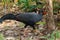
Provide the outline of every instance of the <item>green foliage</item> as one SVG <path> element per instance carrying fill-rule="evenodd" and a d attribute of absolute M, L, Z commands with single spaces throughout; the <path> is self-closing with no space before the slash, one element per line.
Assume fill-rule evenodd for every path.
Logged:
<path fill-rule="evenodd" d="M 55 40 L 56 38 L 60 38 L 60 31 L 55 31 L 50 35 L 52 36 L 48 39 L 51 40 Z"/>
<path fill-rule="evenodd" d="M 57 26 L 60 27 L 60 22 L 59 23 L 58 21 Z"/>
<path fill-rule="evenodd" d="M 49 40 L 54 40 L 54 38 L 49 38 Z"/>
<path fill-rule="evenodd" d="M 49 40 L 55 40 L 55 35 L 54 37 L 55 33 L 55 30 L 50 36 Z"/>
<path fill-rule="evenodd" d="M 4 4 L 6 3 L 10 3 L 10 0 L 2 0 Z"/>
<path fill-rule="evenodd" d="M 60 38 L 60 31 L 57 31 L 56 34 L 56 38 Z"/>
<path fill-rule="evenodd" d="M 32 9 L 35 9 L 36 7 L 36 5 L 32 5 L 30 6 L 28 11 L 30 11 L 31 13 Z"/>
<path fill-rule="evenodd" d="M 35 24 L 40 24 L 43 25 L 47 23 L 43 22 L 38 22 Z"/>
<path fill-rule="evenodd" d="M 0 40 L 4 40 L 4 38 L 2 34 L 0 32 Z"/>
<path fill-rule="evenodd" d="M 28 7 L 29 9 L 29 1 L 27 0 L 18 0 L 18 6 L 22 4 L 24 5 L 20 8 L 26 10 L 27 10 Z"/>
<path fill-rule="evenodd" d="M 60 38 L 60 31 L 56 30 L 50 34 L 43 36 L 39 37 L 42 38 L 44 38 L 48 40 L 55 40 L 59 38 Z"/>
<path fill-rule="evenodd" d="M 38 2 L 39 0 L 18 0 L 18 4 L 16 5 L 21 6 L 21 4 L 24 4 L 22 5 L 21 9 L 23 9 L 24 11 L 30 11 L 33 10 L 34 8 L 42 8 L 44 6 L 40 4 L 38 5 L 37 4 L 34 4 L 33 2 L 35 2 L 35 3 Z M 32 3 L 33 3 L 33 4 Z"/>
<path fill-rule="evenodd" d="M 27 1 L 25 0 L 18 0 L 18 4 L 25 3 Z"/>
<path fill-rule="evenodd" d="M 56 2 L 58 1 L 53 1 L 53 5 L 54 13 L 57 12 L 58 12 L 58 10 L 60 7 L 60 3 Z"/>

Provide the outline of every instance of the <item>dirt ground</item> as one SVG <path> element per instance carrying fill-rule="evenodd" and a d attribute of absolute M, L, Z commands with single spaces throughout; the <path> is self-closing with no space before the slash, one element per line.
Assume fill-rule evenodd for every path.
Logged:
<path fill-rule="evenodd" d="M 2 33 L 4 35 L 5 39 L 10 39 L 12 37 L 18 39 L 16 38 L 23 40 L 29 40 L 27 39 L 32 40 L 47 40 L 45 38 L 41 38 L 41 36 L 48 35 L 49 33 L 50 32 L 45 29 L 44 28 L 42 25 L 39 25 L 40 29 L 33 30 L 29 25 L 27 28 L 24 28 L 24 24 L 13 20 L 6 20 L 8 21 L 4 21 L 1 25 L 0 23 L 0 33 Z M 36 27 L 36 26 L 35 25 L 35 27 Z M 43 29 L 44 29 L 44 30 L 43 31 Z"/>

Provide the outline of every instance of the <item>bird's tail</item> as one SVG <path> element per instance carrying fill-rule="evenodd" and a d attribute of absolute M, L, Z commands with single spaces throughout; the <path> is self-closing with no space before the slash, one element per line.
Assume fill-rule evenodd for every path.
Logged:
<path fill-rule="evenodd" d="M 12 14 L 7 14 L 3 16 L 0 18 L 0 21 L 9 20 L 15 20 L 16 18 L 16 16 Z"/>

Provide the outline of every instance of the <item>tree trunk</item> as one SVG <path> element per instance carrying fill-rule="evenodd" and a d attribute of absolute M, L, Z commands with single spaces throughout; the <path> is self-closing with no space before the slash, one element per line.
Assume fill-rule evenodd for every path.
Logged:
<path fill-rule="evenodd" d="M 47 20 L 47 25 L 48 29 L 53 30 L 55 29 L 55 26 L 53 14 L 53 9 L 52 0 L 46 0 L 47 6 L 47 13 L 48 11 Z"/>

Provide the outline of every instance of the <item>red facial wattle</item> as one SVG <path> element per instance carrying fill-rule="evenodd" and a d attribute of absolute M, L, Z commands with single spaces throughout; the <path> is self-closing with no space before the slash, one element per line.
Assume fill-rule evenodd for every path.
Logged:
<path fill-rule="evenodd" d="M 48 12 L 43 12 L 43 15 L 46 15 L 47 13 Z"/>

